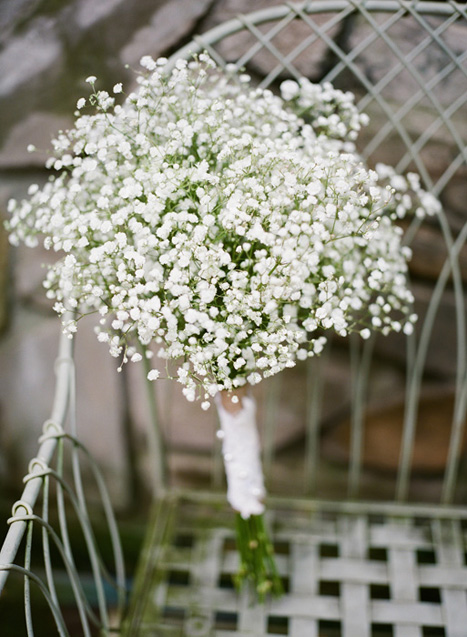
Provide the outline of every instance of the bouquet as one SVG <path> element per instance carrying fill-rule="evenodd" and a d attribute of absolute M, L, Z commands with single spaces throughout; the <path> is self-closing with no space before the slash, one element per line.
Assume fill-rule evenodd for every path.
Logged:
<path fill-rule="evenodd" d="M 355 150 L 354 139 L 367 118 L 357 112 L 352 95 L 304 80 L 283 82 L 282 97 L 250 85 L 249 78 L 228 67 L 221 71 L 205 53 L 188 62 L 180 59 L 169 73 L 166 60 L 143 57 L 138 89 L 116 104 L 115 96 L 95 88 L 96 77 L 87 78 L 93 89 L 90 98 L 80 98 L 74 129 L 58 134 L 48 166 L 54 173 L 44 187 L 30 186 L 28 201 L 10 201 L 10 241 L 34 246 L 40 240 L 58 256 L 43 282 L 58 314 L 74 311 L 74 318 L 63 323 L 71 338 L 81 317 L 96 312 L 101 316 L 96 336 L 122 364 L 152 357 L 151 345 L 157 344 L 158 356 L 167 361 L 167 375 L 182 383 L 184 396 L 207 410 L 214 401 L 218 410 L 228 486 L 228 500 L 236 512 L 241 563 L 240 577 L 253 581 L 259 597 L 281 589 L 263 519 L 265 493 L 251 386 L 322 351 L 329 330 L 343 336 L 356 331 L 366 340 L 373 330 L 411 332 L 415 319 L 406 274 L 410 249 L 402 246 L 401 230 L 395 222 L 411 210 L 419 215 L 436 213 L 439 203 L 421 188 L 416 174 L 401 176 L 385 165 L 370 171 Z M 154 367 L 147 378 L 154 381 L 161 373 Z M 122 84 L 115 85 L 114 94 L 122 93 Z"/>

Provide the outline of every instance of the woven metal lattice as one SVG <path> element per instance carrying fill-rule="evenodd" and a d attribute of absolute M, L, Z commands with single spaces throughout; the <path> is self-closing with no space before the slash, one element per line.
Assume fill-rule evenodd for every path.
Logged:
<path fill-rule="evenodd" d="M 465 636 L 467 623 L 467 526 L 463 520 L 445 520 L 416 516 L 411 518 L 382 514 L 343 514 L 333 510 L 292 510 L 286 506 L 269 512 L 269 526 L 273 530 L 278 564 L 286 592 L 283 598 L 264 605 L 251 605 L 248 593 L 238 596 L 233 588 L 232 577 L 237 567 L 237 556 L 229 512 L 217 505 L 188 501 L 167 503 L 157 511 L 158 524 L 151 531 L 163 534 L 163 542 L 149 542 L 143 555 L 148 580 L 140 582 L 133 622 L 127 635 L 181 635 L 197 637 L 263 636 L 279 634 L 297 637 L 389 637 Z"/>
<path fill-rule="evenodd" d="M 233 62 L 238 68 L 246 68 L 262 87 L 274 87 L 286 77 L 298 78 L 302 76 L 354 91 L 359 99 L 359 107 L 381 123 L 378 133 L 362 143 L 361 152 L 370 162 L 378 160 L 378 149 L 389 144 L 394 154 L 393 163 L 399 171 L 415 168 L 429 189 L 438 194 L 467 159 L 465 120 L 467 72 L 467 51 L 459 24 L 467 18 L 465 5 L 453 2 L 410 2 L 402 0 L 315 0 L 304 3 L 293 3 L 241 16 L 195 39 L 172 57 L 188 56 L 191 52 L 207 50 L 221 67 Z M 441 141 L 451 141 L 455 150 L 447 166 L 441 173 L 435 174 L 427 168 L 424 153 L 429 152 L 429 144 Z M 454 92 L 446 92 L 447 80 L 453 81 Z"/>

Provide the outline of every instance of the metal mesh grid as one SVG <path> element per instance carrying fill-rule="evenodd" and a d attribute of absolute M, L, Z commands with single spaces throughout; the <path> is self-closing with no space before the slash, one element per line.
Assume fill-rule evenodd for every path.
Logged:
<path fill-rule="evenodd" d="M 231 577 L 237 567 L 237 556 L 229 512 L 215 504 L 173 500 L 157 511 L 157 524 L 151 532 L 163 535 L 163 543 L 148 542 L 143 555 L 147 578 L 135 595 L 137 603 L 128 635 L 161 635 L 228 637 L 232 635 L 289 635 L 297 637 L 388 637 L 465 636 L 467 623 L 467 526 L 464 521 L 422 517 L 397 517 L 384 514 L 338 514 L 336 510 L 291 509 L 287 505 L 269 511 L 268 523 L 273 532 L 278 565 L 287 592 L 282 599 L 263 605 L 251 606 L 248 593 L 238 596 L 234 591 Z M 157 560 L 158 566 L 156 580 L 152 570 Z"/>
<path fill-rule="evenodd" d="M 394 156 L 391 163 L 400 171 L 417 170 L 428 188 L 438 195 L 467 159 L 465 114 L 466 110 L 467 51 L 457 24 L 467 18 L 465 5 L 453 2 L 409 2 L 402 0 L 315 0 L 297 4 L 291 3 L 241 16 L 195 39 L 172 57 L 188 56 L 191 52 L 207 50 L 221 67 L 231 63 L 247 69 L 262 87 L 277 87 L 277 83 L 287 77 L 299 78 L 304 75 L 314 81 L 331 81 L 337 88 L 352 89 L 359 97 L 359 107 L 381 124 L 378 134 L 362 143 L 361 152 L 370 162 L 378 161 L 378 148 L 389 145 Z M 431 152 L 428 146 L 441 140 L 451 142 L 456 149 L 446 169 L 437 174 L 427 168 L 425 154 Z M 445 91 L 447 77 L 454 79 L 458 89 L 448 96 Z M 401 84 L 410 87 L 410 93 L 399 102 Z M 349 27 L 357 27 L 358 40 L 349 35 Z M 407 31 L 401 31 L 402 24 L 414 38 L 407 40 Z"/>

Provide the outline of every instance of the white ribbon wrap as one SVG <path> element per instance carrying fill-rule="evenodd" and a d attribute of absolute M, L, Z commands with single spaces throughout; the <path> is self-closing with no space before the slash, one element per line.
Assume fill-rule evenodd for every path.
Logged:
<path fill-rule="evenodd" d="M 220 422 L 223 454 L 228 487 L 227 498 L 232 507 L 239 512 L 245 520 L 252 515 L 261 515 L 264 511 L 264 506 L 262 500 L 265 496 L 264 480 L 261 466 L 259 437 L 256 422 L 256 407 L 255 400 L 248 396 L 242 398 L 242 408 L 235 413 L 230 413 L 223 407 L 219 395 L 216 402 Z"/>

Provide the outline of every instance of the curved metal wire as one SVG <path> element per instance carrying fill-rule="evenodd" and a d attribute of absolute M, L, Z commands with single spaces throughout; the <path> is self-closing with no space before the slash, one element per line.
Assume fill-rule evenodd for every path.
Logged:
<path fill-rule="evenodd" d="M 277 23 L 281 20 L 290 19 L 297 10 L 306 14 L 326 14 L 352 11 L 360 5 L 364 5 L 368 11 L 386 13 L 391 13 L 401 10 L 406 11 L 409 3 L 402 0 L 361 0 L 354 2 L 347 0 L 309 0 L 299 3 L 288 3 L 252 12 L 248 16 L 242 15 L 221 24 L 201 36 L 197 36 L 191 41 L 172 55 L 169 61 L 173 64 L 180 58 L 187 58 L 206 49 L 210 51 L 214 45 L 231 35 L 243 30 L 246 18 L 249 24 L 260 25 L 266 23 Z M 422 15 L 429 15 L 450 16 L 457 13 L 461 13 L 465 10 L 460 3 L 450 2 L 422 1 L 416 2 L 416 11 Z M 297 69 L 289 69 L 294 75 L 298 75 Z M 263 36 L 258 42 L 263 43 Z M 240 58 L 242 65 L 244 60 Z"/>
<path fill-rule="evenodd" d="M 465 306 L 462 282 L 458 258 L 459 253 L 465 242 L 467 231 L 467 223 L 454 244 L 452 240 L 447 221 L 444 214 L 440 214 L 439 219 L 449 248 L 448 256 L 434 288 L 423 324 L 418 342 L 415 363 L 408 374 L 408 388 L 404 421 L 404 430 L 399 467 L 396 491 L 396 499 L 400 501 L 407 499 L 409 485 L 412 453 L 413 449 L 417 416 L 423 373 L 430 344 L 435 319 L 440 306 L 449 275 L 453 276 L 456 308 L 457 340 L 456 403 L 464 391 L 466 363 L 466 327 Z M 457 471 L 457 461 L 453 454 L 459 452 L 457 447 L 450 455 L 446 470 L 448 475 L 454 475 Z M 453 485 L 450 479 L 450 490 L 445 486 L 443 499 L 447 504 L 451 501 L 453 494 Z M 456 466 L 449 466 L 455 462 Z M 452 428 L 456 428 L 455 422 Z"/>
<path fill-rule="evenodd" d="M 23 575 L 26 581 L 35 583 L 38 587 L 45 599 L 53 615 L 58 632 L 61 637 L 70 637 L 69 633 L 66 627 L 60 608 L 55 603 L 47 587 L 41 578 L 32 572 L 31 572 L 29 568 L 25 568 L 15 564 L 9 564 L 2 567 L 3 571 L 7 574 L 11 572 Z"/>
<path fill-rule="evenodd" d="M 24 575 L 24 599 L 27 636 L 34 635 L 30 590 L 30 582 L 37 583 L 52 613 L 59 634 L 68 637 L 68 633 L 60 602 L 61 593 L 56 580 L 57 564 L 53 564 L 52 543 L 59 555 L 69 583 L 79 617 L 84 637 L 91 637 L 97 626 L 101 635 L 108 635 L 118 628 L 110 625 L 109 606 L 115 607 L 114 597 L 117 596 L 116 613 L 121 620 L 126 603 L 125 573 L 122 549 L 111 501 L 99 469 L 91 454 L 77 438 L 75 422 L 75 378 L 72 354 L 72 342 L 62 334 L 56 366 L 57 384 L 51 419 L 44 423 L 38 454 L 29 464 L 29 471 L 24 479 L 25 487 L 21 498 L 13 507 L 12 516 L 8 522 L 10 527 L 0 553 L 0 592 L 4 588 L 9 572 L 16 572 Z M 81 467 L 84 457 L 95 483 L 103 511 L 113 555 L 112 576 L 104 564 L 92 526 L 87 503 Z M 84 541 L 92 574 L 93 587 L 91 591 L 85 592 L 74 556 L 73 545 L 68 531 L 69 523 L 68 502 L 71 507 Z M 43 577 L 31 564 L 34 527 L 39 527 L 44 567 Z M 50 519 L 52 486 L 55 491 L 58 524 L 56 529 Z M 25 541 L 25 559 L 24 568 L 15 563 L 15 557 L 23 541 Z M 65 447 L 70 448 L 71 472 L 72 482 L 66 476 Z M 42 511 L 40 515 L 33 512 L 42 496 Z M 94 594 L 97 598 L 97 613 L 93 610 Z M 72 433 L 64 431 L 67 422 Z M 93 488 L 93 500 L 97 492 Z"/>
<path fill-rule="evenodd" d="M 349 455 L 350 455 L 348 485 L 348 497 L 352 499 L 358 495 L 361 473 L 364 433 L 364 406 L 366 401 L 372 357 L 375 339 L 374 336 L 362 344 L 355 338 L 351 338 L 350 343 L 350 353 L 352 374 L 353 406 L 351 417 L 351 435 Z"/>
<path fill-rule="evenodd" d="M 467 78 L 467 70 L 464 65 L 467 53 L 457 56 L 441 37 L 457 19 L 466 19 L 464 6 L 454 2 L 410 2 L 402 0 L 315 0 L 311 2 L 290 3 L 239 16 L 194 39 L 171 57 L 169 63 L 174 64 L 176 59 L 206 50 L 221 67 L 233 62 L 239 68 L 248 65 L 261 50 L 268 51 L 277 64 L 259 83 L 262 88 L 270 86 L 285 73 L 291 77 L 298 78 L 303 74 L 293 65 L 298 56 L 320 39 L 337 60 L 330 71 L 323 76 L 323 81 L 336 81 L 343 71 L 349 70 L 365 93 L 358 105 L 364 111 L 372 100 L 376 103 L 387 121 L 362 150 L 363 157 L 371 157 L 392 132 L 396 131 L 405 148 L 405 153 L 398 162 L 397 169 L 403 171 L 412 163 L 421 176 L 425 185 L 438 196 L 455 172 L 467 159 L 466 143 L 451 119 L 467 101 L 466 91 L 445 109 L 439 102 L 434 90 L 454 69 Z M 446 129 L 458 149 L 458 154 L 443 174 L 435 179 L 429 174 L 420 153 L 442 126 Z M 357 63 L 357 59 L 370 45 L 379 40 L 384 41 L 394 57 L 395 63 L 379 81 L 373 84 Z M 411 18 L 428 34 L 407 54 L 402 54 L 388 33 L 391 27 L 402 18 Z M 331 29 L 356 16 L 360 16 L 372 29 L 349 51 L 334 40 Z M 423 131 L 417 140 L 413 140 L 403 120 L 424 97 L 431 102 L 437 116 Z M 419 88 L 395 109 L 382 92 L 401 71 L 407 72 Z M 414 63 L 416 57 L 431 44 L 435 44 L 446 58 L 446 64 L 427 81 L 421 77 Z M 311 35 L 303 38 L 286 54 L 273 41 L 296 18 L 309 26 Z M 240 32 L 248 32 L 254 42 L 243 51 L 237 60 L 226 60 L 216 47 L 228 38 Z M 430 15 L 443 19 L 442 23 L 433 28 L 427 19 Z M 378 24 L 373 17 L 375 13 L 387 16 L 384 22 Z M 316 22 L 312 16 L 326 16 L 325 24 Z M 261 29 L 263 25 L 269 26 L 265 33 Z"/>
<path fill-rule="evenodd" d="M 62 337 L 60 344 L 59 354 L 55 365 L 57 377 L 57 382 L 51 418 L 43 424 L 45 428 L 56 427 L 60 430 L 66 419 L 68 406 L 70 371 L 73 365 L 72 352 L 72 342 Z M 25 523 L 20 522 L 11 526 L 0 551 L 0 592 L 2 591 L 7 577 L 6 571 L 1 572 L 3 566 L 12 562 L 22 541 L 26 527 Z M 28 481 L 20 500 L 33 508 L 41 491 L 42 485 L 42 479 Z M 47 465 L 51 462 L 56 449 L 56 439 L 52 438 L 43 441 L 36 456 Z"/>

